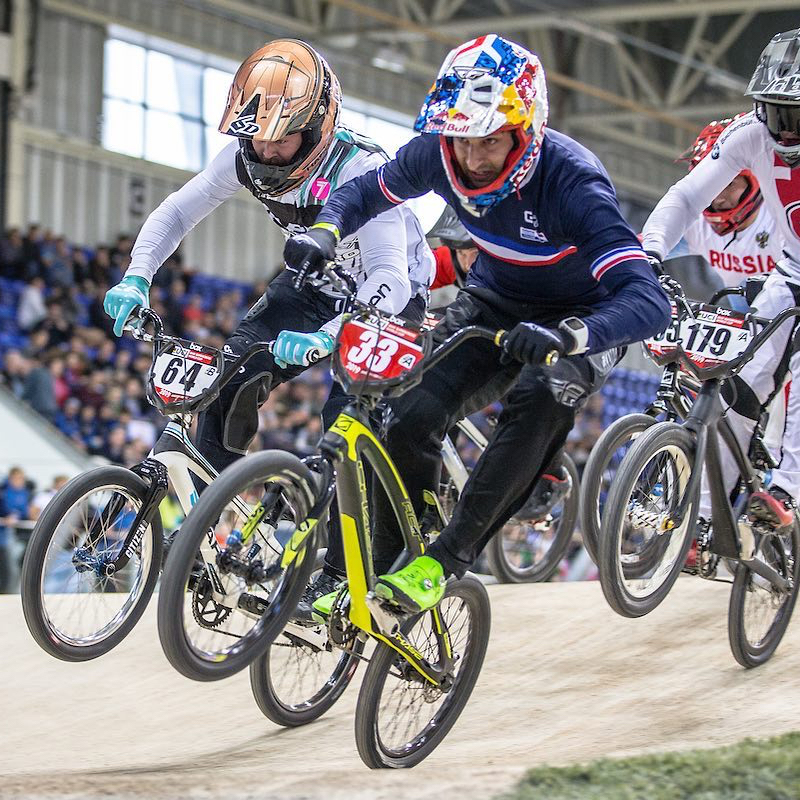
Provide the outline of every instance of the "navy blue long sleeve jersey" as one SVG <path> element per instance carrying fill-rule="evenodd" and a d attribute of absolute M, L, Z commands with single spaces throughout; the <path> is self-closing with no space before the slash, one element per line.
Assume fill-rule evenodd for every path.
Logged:
<path fill-rule="evenodd" d="M 486 287 L 507 298 L 532 305 L 541 310 L 532 321 L 551 326 L 567 316 L 581 315 L 589 330 L 589 353 L 642 340 L 666 327 L 670 317 L 669 304 L 634 233 L 622 217 L 611 181 L 601 163 L 589 150 L 565 135 L 548 129 L 534 173 L 518 194 L 511 194 L 481 218 L 472 215 L 461 207 L 449 184 L 441 158 L 437 134 L 421 134 L 399 150 L 395 159 L 342 185 L 333 192 L 316 221 L 336 225 L 343 238 L 380 213 L 405 200 L 434 191 L 453 207 L 479 248 L 479 255 L 469 274 L 468 284 Z"/>

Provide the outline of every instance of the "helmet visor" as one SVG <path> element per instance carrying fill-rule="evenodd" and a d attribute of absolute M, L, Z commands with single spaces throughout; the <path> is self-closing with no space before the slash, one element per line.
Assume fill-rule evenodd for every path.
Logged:
<path fill-rule="evenodd" d="M 755 111 L 757 118 L 766 125 L 774 140 L 781 141 L 787 133 L 794 137 L 800 137 L 800 105 L 786 105 L 763 102 L 756 102 Z"/>

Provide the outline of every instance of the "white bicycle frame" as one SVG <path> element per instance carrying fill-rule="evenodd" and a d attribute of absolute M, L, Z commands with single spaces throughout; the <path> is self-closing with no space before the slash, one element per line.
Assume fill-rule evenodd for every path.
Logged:
<path fill-rule="evenodd" d="M 455 487 L 460 495 L 469 476 L 467 469 L 458 453 L 455 443 L 447 436 L 444 440 L 442 447 L 442 454 L 443 464 Z M 457 427 L 482 451 L 486 448 L 488 441 L 484 435 L 467 417 L 457 423 Z"/>

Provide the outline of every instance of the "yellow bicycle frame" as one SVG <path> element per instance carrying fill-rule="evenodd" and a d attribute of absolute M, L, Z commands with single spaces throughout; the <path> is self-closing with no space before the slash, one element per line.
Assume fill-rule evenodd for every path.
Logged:
<path fill-rule="evenodd" d="M 375 585 L 375 575 L 372 563 L 368 490 L 364 466 L 365 460 L 369 463 L 390 501 L 401 529 L 407 551 L 414 557 L 423 553 L 425 545 L 413 507 L 401 477 L 391 459 L 370 428 L 366 419 L 362 421 L 356 407 L 351 404 L 340 414 L 325 435 L 326 451 L 334 450 L 338 454 L 336 487 L 345 557 L 345 563 L 350 601 L 349 619 L 353 624 L 401 653 L 427 680 L 437 685 L 444 670 L 428 663 L 419 651 L 405 639 L 401 632 L 389 636 L 377 628 L 366 601 L 367 595 Z M 443 641 L 446 658 L 451 659 L 452 653 L 449 636 L 437 608 L 431 612 L 437 636 Z"/>

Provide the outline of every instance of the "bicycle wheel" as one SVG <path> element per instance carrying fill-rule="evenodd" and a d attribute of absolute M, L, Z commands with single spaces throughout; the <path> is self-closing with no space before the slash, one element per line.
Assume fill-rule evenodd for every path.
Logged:
<path fill-rule="evenodd" d="M 297 604 L 314 565 L 316 538 L 313 531 L 295 558 L 286 566 L 282 565 L 283 547 L 275 534 L 280 524 L 283 538 L 289 528 L 292 534 L 303 523 L 314 500 L 314 475 L 296 456 L 280 451 L 266 451 L 248 456 L 228 467 L 202 494 L 182 525 L 165 566 L 158 602 L 158 627 L 161 643 L 168 660 L 181 674 L 198 681 L 217 680 L 233 675 L 261 655 L 282 629 Z"/>
<path fill-rule="evenodd" d="M 636 413 L 624 416 L 614 421 L 601 435 L 592 449 L 584 469 L 580 487 L 580 499 L 581 529 L 584 545 L 590 557 L 597 565 L 602 515 L 612 482 L 623 459 L 633 441 L 657 421 L 647 414 Z"/>
<path fill-rule="evenodd" d="M 117 569 L 117 560 L 148 490 L 147 483 L 126 468 L 105 465 L 70 480 L 46 506 L 34 528 L 24 557 L 21 579 L 21 596 L 24 615 L 28 628 L 39 646 L 55 657 L 67 661 L 87 661 L 107 653 L 123 640 L 139 620 L 153 592 L 160 570 L 163 544 L 161 523 L 157 513 L 149 523 L 139 543 L 129 550 L 125 565 Z"/>
<path fill-rule="evenodd" d="M 341 647 L 334 646 L 324 626 L 301 626 L 290 621 L 262 656 L 258 657 L 250 666 L 250 679 L 252 692 L 258 706 L 264 715 L 276 724 L 288 727 L 296 727 L 315 721 L 332 707 L 347 688 L 356 672 L 365 643 L 357 638 L 351 638 Z"/>
<path fill-rule="evenodd" d="M 396 651 L 384 643 L 378 643 L 365 673 L 358 699 L 355 718 L 355 732 L 358 751 L 365 764 L 371 768 L 402 768 L 416 765 L 429 755 L 443 740 L 465 707 L 480 672 L 489 639 L 491 616 L 488 597 L 482 584 L 473 576 L 458 580 L 450 579 L 439 607 L 442 620 L 448 631 L 455 660 L 452 686 L 446 693 L 431 685 Z M 406 638 L 432 664 L 440 663 L 443 657 L 433 630 L 434 621 L 431 612 L 412 618 L 402 629 Z"/>
<path fill-rule="evenodd" d="M 729 643 L 736 661 L 744 667 L 751 668 L 761 665 L 771 658 L 786 631 L 797 597 L 800 572 L 800 531 L 797 522 L 786 535 L 761 535 L 757 542 L 755 558 L 767 564 L 792 583 L 790 590 L 782 592 L 740 562 L 737 567 L 730 597 L 728 616 Z"/>
<path fill-rule="evenodd" d="M 534 512 L 533 516 L 523 507 L 489 542 L 486 548 L 488 564 L 493 575 L 502 583 L 546 582 L 556 572 L 569 547 L 577 520 L 580 495 L 579 484 L 580 480 L 577 468 L 569 455 L 562 453 L 560 461 L 567 471 L 571 484 L 566 494 L 557 501 L 551 508 Z"/>
<path fill-rule="evenodd" d="M 694 438 L 680 424 L 662 422 L 645 431 L 631 447 L 616 475 L 604 510 L 599 545 L 599 576 L 605 597 L 613 609 L 622 616 L 637 617 L 648 613 L 658 606 L 668 594 L 683 567 L 691 542 L 698 500 L 697 496 L 691 498 L 680 525 L 673 527 L 672 518 L 681 505 L 694 464 Z"/>

